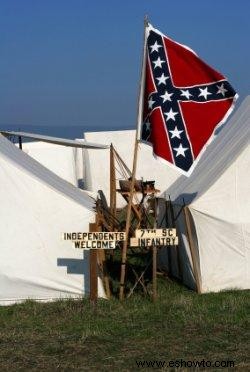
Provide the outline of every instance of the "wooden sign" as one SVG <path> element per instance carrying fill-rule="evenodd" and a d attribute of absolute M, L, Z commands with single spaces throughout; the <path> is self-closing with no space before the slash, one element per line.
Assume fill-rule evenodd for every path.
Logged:
<path fill-rule="evenodd" d="M 176 237 L 176 229 L 174 228 L 163 228 L 161 229 L 139 229 L 135 230 L 135 237 L 138 238 L 159 238 Z"/>
<path fill-rule="evenodd" d="M 73 241 L 73 248 L 84 249 L 115 249 L 119 241 L 123 241 L 127 238 L 125 232 L 73 232 L 69 233 L 62 233 L 62 239 L 68 241 Z"/>
<path fill-rule="evenodd" d="M 162 246 L 167 246 L 174 245 L 174 246 L 178 245 L 178 238 L 176 235 L 176 229 L 172 228 L 165 228 L 161 229 L 139 229 L 135 231 L 135 238 L 131 238 L 130 241 L 130 246 L 133 247 L 141 247 Z"/>

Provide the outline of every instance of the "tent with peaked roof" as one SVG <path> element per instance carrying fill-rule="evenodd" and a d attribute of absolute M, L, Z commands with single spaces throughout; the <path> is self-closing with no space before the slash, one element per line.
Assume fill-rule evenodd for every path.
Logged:
<path fill-rule="evenodd" d="M 71 147 L 62 146 L 57 144 L 53 144 L 39 141 L 34 142 L 24 142 L 22 145 L 22 150 L 27 154 L 39 162 L 54 173 L 72 184 L 78 188 L 77 165 L 77 154 L 83 150 Z"/>
<path fill-rule="evenodd" d="M 248 96 L 225 126 L 218 134 L 216 139 L 210 144 L 193 173 L 189 178 L 182 176 L 173 183 L 166 191 L 174 202 L 176 216 L 184 201 L 188 205 L 192 220 L 192 239 L 195 249 L 195 254 L 198 264 L 198 278 L 200 282 L 201 292 L 217 291 L 235 288 L 245 289 L 250 288 L 249 266 L 250 262 L 250 129 L 250 96 Z M 176 253 L 172 251 L 171 264 L 175 276 L 183 278 L 184 283 L 192 287 L 198 283 L 194 283 L 193 266 L 185 221 L 182 213 L 177 221 L 181 243 L 179 247 L 181 270 L 178 270 Z M 167 251 L 163 250 L 160 255 L 160 262 L 162 266 L 168 266 Z"/>
<path fill-rule="evenodd" d="M 84 160 L 85 149 L 67 146 L 63 146 L 58 144 L 48 143 L 40 141 L 36 141 L 34 142 L 24 142 L 22 145 L 22 150 L 30 156 L 39 162 L 54 173 L 75 186 L 84 189 L 85 173 L 85 158 Z M 97 152 L 97 149 L 93 150 Z"/>
<path fill-rule="evenodd" d="M 9 304 L 27 299 L 44 300 L 50 300 L 58 298 L 77 297 L 89 293 L 88 253 L 73 248 L 70 242 L 62 241 L 62 232 L 88 231 L 90 222 L 94 222 L 94 200 L 85 192 L 81 191 L 52 172 L 23 152 L 6 139 L 0 134 L 0 267 L 0 304 Z M 98 292 L 99 296 L 105 297 L 101 281 L 99 279 Z"/>

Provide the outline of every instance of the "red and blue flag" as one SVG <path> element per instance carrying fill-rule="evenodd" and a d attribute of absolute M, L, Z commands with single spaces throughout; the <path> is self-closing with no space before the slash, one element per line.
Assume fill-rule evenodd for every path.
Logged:
<path fill-rule="evenodd" d="M 143 95 L 144 103 L 140 136 L 140 140 L 151 145 L 155 156 L 166 161 L 189 177 L 201 155 L 214 136 L 215 130 L 225 121 L 232 110 L 238 96 L 226 78 L 203 61 L 189 48 L 172 40 L 148 24 L 146 28 L 144 71 L 144 90 Z"/>

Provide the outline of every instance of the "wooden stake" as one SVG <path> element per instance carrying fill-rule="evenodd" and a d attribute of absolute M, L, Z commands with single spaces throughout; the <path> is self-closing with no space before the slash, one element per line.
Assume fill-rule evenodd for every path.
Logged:
<path fill-rule="evenodd" d="M 133 197 L 135 182 L 136 169 L 137 165 L 137 161 L 139 142 L 138 138 L 139 134 L 139 126 L 141 125 L 142 121 L 143 102 L 144 98 L 145 76 L 146 51 L 146 28 L 148 24 L 147 18 L 145 18 L 144 23 L 144 34 L 143 49 L 143 53 L 141 73 L 140 85 L 138 97 L 137 114 L 137 123 L 135 140 L 133 166 L 131 183 L 130 188 L 130 194 L 128 204 L 127 214 L 126 221 L 126 226 L 125 230 L 126 234 L 126 239 L 123 244 L 122 252 L 121 265 L 120 287 L 119 296 L 120 300 L 124 300 L 124 291 L 126 270 L 127 250 L 129 238 L 129 233 L 131 222 L 131 214 Z"/>
<path fill-rule="evenodd" d="M 92 306 L 96 307 L 98 295 L 98 281 L 97 262 L 97 250 L 95 249 L 90 249 L 89 266 L 90 287 L 90 302 L 94 305 Z M 95 223 L 90 223 L 89 226 L 89 232 L 93 232 L 97 231 L 97 224 Z"/>
<path fill-rule="evenodd" d="M 152 298 L 154 302 L 157 300 L 157 248 L 154 244 L 152 247 L 152 257 L 153 255 L 152 263 L 153 261 L 152 268 L 152 277 L 153 293 Z"/>
<path fill-rule="evenodd" d="M 198 261 L 196 253 L 195 245 L 193 239 L 192 235 L 192 231 L 190 217 L 190 212 L 187 206 L 184 207 L 184 212 L 186 227 L 188 240 L 190 249 L 193 267 L 194 276 L 196 284 L 197 291 L 200 295 L 201 291 L 201 286 L 200 273 Z"/>
<path fill-rule="evenodd" d="M 115 171 L 114 152 L 114 148 L 112 144 L 111 143 L 110 150 L 110 212 L 114 219 L 116 218 L 116 188 Z M 113 220 L 112 223 L 111 221 L 112 225 L 111 227 L 113 232 L 114 227 L 113 224 Z"/>

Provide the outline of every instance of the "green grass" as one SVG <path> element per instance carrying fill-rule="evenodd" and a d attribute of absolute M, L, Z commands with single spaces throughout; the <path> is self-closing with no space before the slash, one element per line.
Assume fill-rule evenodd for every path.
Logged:
<path fill-rule="evenodd" d="M 49 303 L 37 303 L 30 301 L 17 305 L 0 308 L 0 371 L 33 370 L 52 371 L 56 370 L 65 371 L 137 371 L 136 360 L 159 360 L 166 361 L 179 359 L 188 360 L 233 360 L 238 368 L 250 371 L 249 348 L 249 291 L 232 291 L 214 294 L 199 295 L 167 280 L 160 279 L 159 284 L 159 299 L 155 304 L 147 297 L 138 294 L 123 302 L 114 299 L 110 301 L 99 300 L 95 312 L 87 299 L 60 301 Z"/>

